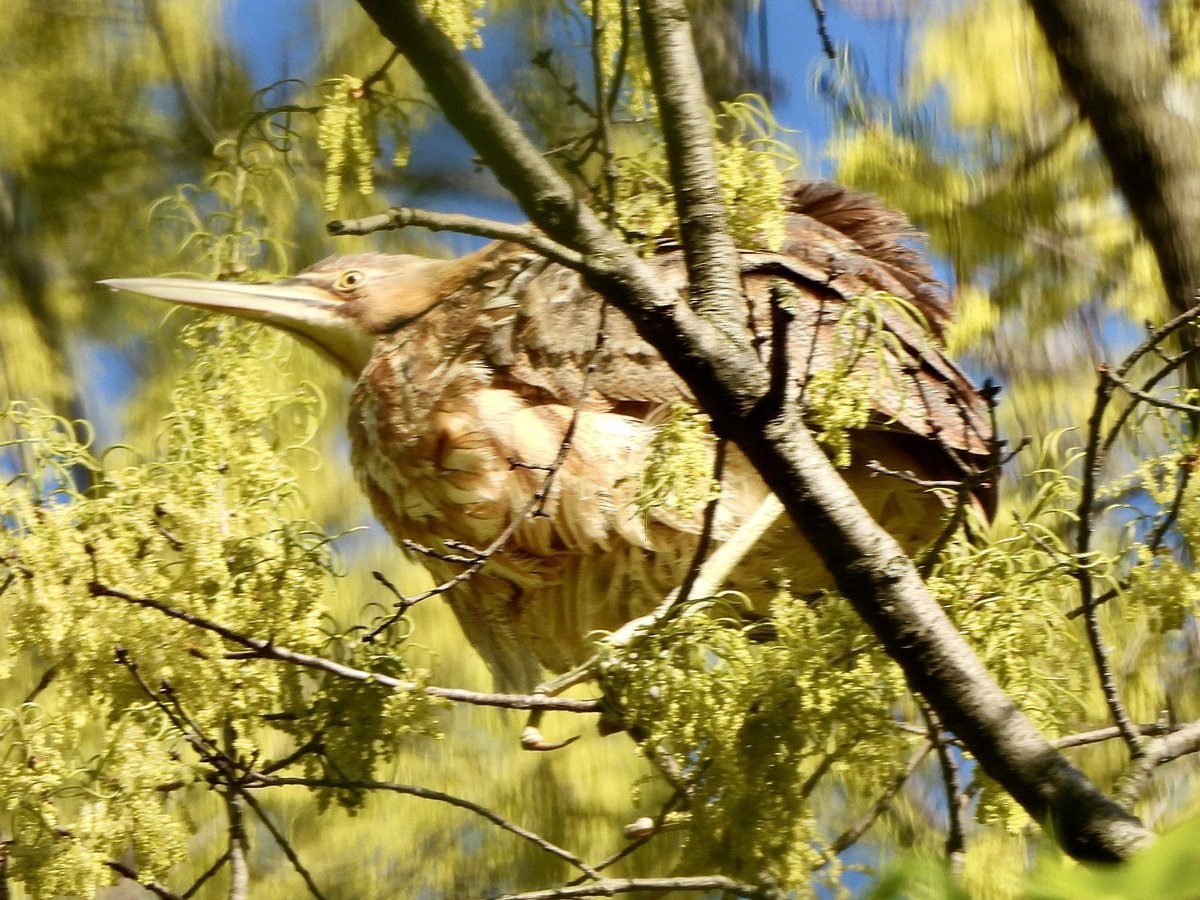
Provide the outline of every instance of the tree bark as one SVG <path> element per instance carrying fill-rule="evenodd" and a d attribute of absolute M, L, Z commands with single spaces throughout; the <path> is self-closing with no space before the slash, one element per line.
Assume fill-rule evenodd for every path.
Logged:
<path fill-rule="evenodd" d="M 642 334 L 680 374 L 711 418 L 717 433 L 738 443 L 820 555 L 840 588 L 904 671 L 913 689 L 924 695 L 946 726 L 958 735 L 987 772 L 1008 790 L 1036 820 L 1048 823 L 1066 851 L 1081 859 L 1121 859 L 1150 838 L 1147 831 L 1064 759 L 1005 694 L 943 612 L 896 541 L 870 518 L 805 426 L 798 411 L 772 398 L 769 372 L 751 349 L 731 340 L 687 302 L 658 283 L 653 271 L 582 204 L 503 110 L 480 77 L 421 11 L 419 0 L 360 0 L 361 4 L 419 74 L 446 116 L 473 146 L 538 227 L 559 242 L 584 254 L 579 269 L 592 285 L 627 314 Z M 661 100 L 665 108 L 677 102 L 691 108 L 703 94 L 690 41 L 683 38 L 689 26 L 677 0 L 642 0 L 648 29 L 666 29 L 654 52 L 674 57 L 653 63 L 680 76 L 669 88 L 690 97 Z M 706 204 L 717 186 L 686 180 L 707 178 L 704 164 L 676 173 L 680 219 L 703 223 L 698 233 L 683 238 L 722 247 Z M 671 158 L 690 153 L 712 159 L 711 130 L 697 127 L 694 116 L 662 117 Z M 687 257 L 693 293 L 732 277 L 730 272 L 714 274 L 708 261 L 693 268 L 695 246 Z"/>
<path fill-rule="evenodd" d="M 1055 58 L 1063 81 L 1093 129 L 1115 180 L 1141 229 L 1153 247 L 1172 311 L 1177 314 L 1193 306 L 1200 283 L 1200 131 L 1197 125 L 1196 94 L 1172 68 L 1167 50 L 1152 33 L 1137 0 L 1028 0 Z"/>

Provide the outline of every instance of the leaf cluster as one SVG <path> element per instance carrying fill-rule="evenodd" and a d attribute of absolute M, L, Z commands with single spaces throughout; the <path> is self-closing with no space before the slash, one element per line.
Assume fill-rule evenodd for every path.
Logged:
<path fill-rule="evenodd" d="M 288 451 L 307 439 L 320 403 L 304 386 L 281 396 L 263 392 L 264 374 L 279 340 L 256 329 L 221 323 L 196 324 L 183 333 L 194 359 L 176 388 L 157 459 L 125 463 L 118 448 L 97 459 L 78 438 L 74 425 L 20 403 L 4 410 L 5 445 L 30 452 L 34 466 L 5 485 L 0 513 L 7 527 L 0 536 L 8 667 L 30 658 L 54 671 L 55 716 L 40 716 L 33 704 L 8 711 L 0 747 L 18 793 L 6 792 L 8 830 L 28 852 L 15 872 L 38 897 L 89 890 L 63 884 L 64 871 L 90 883 L 110 877 L 102 862 L 149 840 L 148 826 L 172 820 L 145 866 L 159 874 L 182 853 L 186 817 L 162 788 L 212 776 L 178 735 L 163 734 L 158 709 L 164 701 L 145 689 L 169 686 L 170 705 L 201 735 L 237 734 L 227 752 L 252 759 L 264 718 L 288 723 L 283 731 L 318 741 L 325 764 L 346 772 L 369 773 L 384 744 L 391 746 L 397 734 L 430 729 L 425 703 L 375 688 L 354 691 L 336 679 L 311 678 L 270 663 L 234 658 L 225 640 L 108 593 L 120 590 L 301 651 L 327 653 L 338 646 L 347 659 L 403 671 L 394 647 L 365 661 L 360 641 L 331 641 L 323 615 L 333 564 L 329 537 L 306 518 Z M 97 473 L 97 487 L 86 496 L 77 492 L 69 469 L 82 464 Z M 112 661 L 117 650 L 137 668 L 139 680 Z"/>

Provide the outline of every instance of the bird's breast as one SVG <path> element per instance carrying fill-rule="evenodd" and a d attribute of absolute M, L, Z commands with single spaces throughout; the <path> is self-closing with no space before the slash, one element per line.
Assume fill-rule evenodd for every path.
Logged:
<path fill-rule="evenodd" d="M 619 543 L 650 547 L 650 539 L 633 503 L 652 428 L 634 418 L 598 410 L 577 411 L 561 404 L 532 403 L 510 390 L 493 386 L 485 369 L 465 363 L 445 366 L 445 370 L 414 379 L 399 356 L 378 353 L 366 369 L 352 397 L 350 423 L 353 465 L 376 513 L 394 537 L 439 547 L 446 538 L 485 547 L 542 494 L 540 515 L 525 517 L 511 540 L 509 556 L 550 558 L 563 553 L 603 553 Z M 559 460 L 563 441 L 575 418 L 569 451 Z"/>

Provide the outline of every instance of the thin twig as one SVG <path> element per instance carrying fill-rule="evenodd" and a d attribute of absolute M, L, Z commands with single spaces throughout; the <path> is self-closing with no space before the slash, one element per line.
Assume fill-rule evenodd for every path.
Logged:
<path fill-rule="evenodd" d="M 831 61 L 837 61 L 837 54 L 827 29 L 826 11 L 822 0 L 809 0 L 815 16 L 818 33 L 825 56 Z"/>
<path fill-rule="evenodd" d="M 1092 575 L 1087 568 L 1077 563 L 1072 569 L 1072 574 L 1079 585 L 1086 633 L 1102 691 L 1114 721 L 1119 728 L 1133 758 L 1138 759 L 1145 753 L 1144 743 L 1123 705 L 1108 658 L 1097 616 Z M 1104 459 L 1100 447 L 1104 414 L 1111 399 L 1114 383 L 1108 376 L 1108 366 L 1100 365 L 1092 414 L 1089 419 L 1083 466 L 1083 477 L 1077 513 L 1076 561 L 1088 558 L 1093 530 L 1092 519 L 1097 485 Z M 1121 368 L 1122 375 L 1131 364 L 1132 353 Z"/>
<path fill-rule="evenodd" d="M 782 895 L 777 889 L 743 883 L 724 876 L 683 876 L 675 877 L 615 879 L 602 879 L 594 883 L 497 896 L 494 900 L 567 900 L 571 898 L 594 897 L 640 892 L 722 892 L 731 896 L 767 900 L 778 900 Z"/>
<path fill-rule="evenodd" d="M 288 755 L 276 761 L 262 767 L 259 771 L 263 774 L 268 775 L 288 767 L 311 753 L 320 753 L 323 748 L 320 732 L 318 733 Z"/>
<path fill-rule="evenodd" d="M 317 900 L 324 900 L 324 895 L 317 886 L 312 876 L 304 866 L 290 843 L 269 818 L 261 805 L 243 785 L 235 784 L 235 788 L 270 834 L 296 872 L 303 880 L 310 894 Z"/>
<path fill-rule="evenodd" d="M 419 691 L 431 697 L 474 705 L 523 710 L 563 711 L 577 713 L 599 713 L 602 709 L 600 701 L 549 697 L 542 695 L 521 695 L 477 692 L 458 689 L 424 686 L 383 674 L 354 668 L 322 658 L 290 650 L 267 641 L 247 636 L 227 627 L 153 599 L 134 595 L 122 590 L 93 582 L 88 588 L 94 596 L 109 596 L 159 611 L 168 616 L 217 634 L 252 650 L 256 658 L 273 659 L 324 672 L 353 681 L 377 684 L 397 690 Z"/>
<path fill-rule="evenodd" d="M 44 671 L 37 683 L 26 696 L 22 702 L 25 704 L 33 703 L 36 699 L 54 680 L 58 673 L 58 665 L 53 665 Z"/>
<path fill-rule="evenodd" d="M 399 50 L 393 48 L 386 61 L 377 69 L 364 79 L 360 90 L 366 95 L 374 85 L 386 77 L 387 72 L 390 67 L 400 55 Z"/>
<path fill-rule="evenodd" d="M 256 772 L 246 774 L 243 782 L 244 788 L 251 789 L 263 787 L 300 786 L 315 788 L 366 790 L 397 793 L 435 801 L 467 810 L 505 830 L 533 844 L 542 850 L 567 862 L 589 877 L 600 878 L 598 872 L 571 852 L 554 844 L 546 839 L 511 822 L 488 808 L 460 797 L 425 787 L 396 783 L 354 779 L 304 778 L 269 776 Z"/>
<path fill-rule="evenodd" d="M 938 715 L 922 700 L 921 709 L 926 720 L 929 740 L 933 743 L 938 759 L 946 795 L 946 809 L 948 823 L 945 850 L 948 869 L 952 879 L 957 882 L 961 876 L 965 854 L 962 795 L 958 767 L 951 754 L 946 742 L 942 740 L 943 728 Z"/>
<path fill-rule="evenodd" d="M 1196 353 L 1200 351 L 1200 347 L 1191 347 L 1176 357 L 1170 357 L 1165 360 L 1163 365 L 1145 378 L 1140 389 L 1144 392 L 1149 392 L 1168 376 L 1187 364 Z M 1102 445 L 1102 454 L 1106 456 L 1122 432 L 1127 421 L 1138 407 L 1139 403 L 1131 402 L 1120 411 L 1110 427 Z M 1123 368 L 1116 374 L 1123 379 L 1127 374 Z M 1149 350 L 1157 355 L 1158 346 L 1154 346 Z"/>
<path fill-rule="evenodd" d="M 1137 388 L 1111 370 L 1105 370 L 1104 375 L 1124 391 L 1142 402 L 1156 407 L 1174 410 L 1192 415 L 1200 414 L 1200 406 L 1193 404 L 1170 400 Z"/>
<path fill-rule="evenodd" d="M 119 861 L 107 860 L 104 865 L 121 876 L 137 883 L 141 887 L 162 900 L 183 900 L 185 899 L 157 882 L 143 882 L 139 880 L 138 871 Z"/>
<path fill-rule="evenodd" d="M 1120 730 L 1115 725 L 1065 736 L 1052 740 L 1053 746 L 1057 749 L 1068 749 L 1095 744 L 1122 737 Z M 1172 734 L 1181 730 L 1183 726 L 1172 726 L 1157 724 L 1141 724 L 1134 726 L 1141 735 L 1156 737 Z"/>
<path fill-rule="evenodd" d="M 1153 330 L 1142 343 L 1131 352 L 1116 371 L 1117 376 L 1125 377 L 1145 354 L 1153 351 L 1169 337 L 1189 324 L 1200 318 L 1200 293 L 1194 299 L 1194 305 L 1190 308 L 1163 325 Z"/>
<path fill-rule="evenodd" d="M 688 601 L 699 577 L 710 546 L 717 513 L 722 494 L 721 485 L 723 480 L 727 454 L 727 440 L 722 438 L 717 441 L 714 453 L 713 480 L 717 486 L 715 494 L 708 502 L 705 507 L 700 535 L 692 561 L 678 590 L 677 603 L 681 606 Z"/>
<path fill-rule="evenodd" d="M 357 219 L 329 221 L 326 227 L 329 234 L 334 236 L 363 235 L 385 230 L 394 230 L 414 226 L 436 231 L 450 231 L 505 241 L 524 246 L 557 263 L 578 270 L 584 265 L 583 255 L 549 238 L 542 232 L 530 226 L 517 225 L 460 214 L 443 213 L 410 207 L 393 207 L 382 213 Z"/>
<path fill-rule="evenodd" d="M 829 848 L 831 854 L 839 854 L 855 844 L 873 825 L 878 818 L 891 808 L 892 802 L 908 780 L 917 770 L 933 748 L 933 742 L 927 740 L 922 748 L 911 758 L 905 770 L 897 776 L 881 795 L 874 805 L 854 824 L 830 843 Z M 817 868 L 824 867 L 828 862 L 822 862 Z"/>
<path fill-rule="evenodd" d="M 229 859 L 229 853 L 227 849 L 210 867 L 198 877 L 182 896 L 183 900 L 187 900 L 196 895 L 206 882 L 216 875 Z"/>
<path fill-rule="evenodd" d="M 664 830 L 664 826 L 670 813 L 686 799 L 686 793 L 677 788 L 662 806 L 657 814 L 653 819 L 649 829 L 635 838 L 627 845 L 593 867 L 595 871 L 602 872 L 629 856 L 648 843 Z M 581 876 L 574 881 L 568 883 L 569 887 L 584 883 L 586 876 Z"/>

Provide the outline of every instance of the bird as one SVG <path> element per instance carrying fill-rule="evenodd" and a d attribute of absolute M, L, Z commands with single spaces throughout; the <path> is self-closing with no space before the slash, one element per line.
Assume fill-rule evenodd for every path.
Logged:
<path fill-rule="evenodd" d="M 797 526 L 784 516 L 751 525 L 771 497 L 760 476 L 733 445 L 725 452 L 716 490 L 682 504 L 639 505 L 639 492 L 667 422 L 694 403 L 691 391 L 623 313 L 590 288 L 581 275 L 518 244 L 497 242 L 455 260 L 371 253 L 331 257 L 281 282 L 253 284 L 162 278 L 108 280 L 107 286 L 269 324 L 316 346 L 354 382 L 348 422 L 353 470 L 375 513 L 397 545 L 417 551 L 435 579 L 454 586 L 444 592 L 468 640 L 490 668 L 497 689 L 524 692 L 589 658 L 595 639 L 655 609 L 694 565 L 703 529 L 717 547 L 751 533 L 721 587 L 744 595 L 760 614 L 782 588 L 809 595 L 834 586 L 831 577 Z M 944 528 L 956 499 L 930 485 L 961 484 L 960 497 L 987 516 L 995 508 L 994 441 L 987 395 L 948 357 L 943 342 L 954 301 L 935 276 L 906 217 L 870 195 L 825 180 L 788 183 L 786 235 L 778 250 L 740 250 L 746 306 L 738 314 L 750 343 L 764 353 L 784 345 L 790 362 L 790 402 L 809 403 L 804 390 L 836 367 L 866 408 L 848 431 L 848 464 L 841 473 L 873 517 L 911 554 L 932 543 Z M 682 252 L 666 238 L 649 261 L 668 290 L 688 290 Z M 715 441 L 698 442 L 702 468 L 715 457 Z M 480 561 L 469 578 L 456 579 L 470 560 Z M 786 329 L 786 342 L 773 341 L 773 329 Z M 864 298 L 882 296 L 890 301 L 864 306 Z"/>

